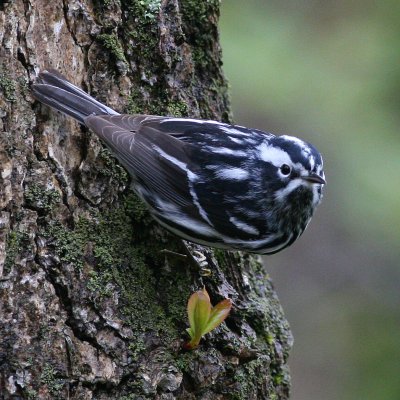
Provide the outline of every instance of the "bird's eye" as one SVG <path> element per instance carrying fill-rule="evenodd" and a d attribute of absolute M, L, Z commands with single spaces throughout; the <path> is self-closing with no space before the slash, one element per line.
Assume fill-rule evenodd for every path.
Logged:
<path fill-rule="evenodd" d="M 291 167 L 289 165 L 285 164 L 283 164 L 280 168 L 280 170 L 282 174 L 287 176 L 288 175 L 291 173 Z"/>

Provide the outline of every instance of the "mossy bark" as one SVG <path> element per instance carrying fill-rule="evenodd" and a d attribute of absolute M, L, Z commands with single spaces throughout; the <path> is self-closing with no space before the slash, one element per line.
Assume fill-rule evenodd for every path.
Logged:
<path fill-rule="evenodd" d="M 48 399 L 288 399 L 289 378 L 286 361 L 292 341 L 289 328 L 265 270 L 254 257 L 232 252 L 215 251 L 186 243 L 167 233 L 154 222 L 129 188 L 129 177 L 95 136 L 71 120 L 34 102 L 29 90 L 39 71 L 49 67 L 57 69 L 100 100 L 120 111 L 230 120 L 226 81 L 221 71 L 221 58 L 217 27 L 220 1 L 168 0 L 11 0 L 0 3 L 0 386 L 0 398 Z M 207 335 L 197 350 L 189 352 L 181 351 L 187 325 L 186 304 L 189 294 L 205 285 L 214 303 L 228 296 L 235 302 L 232 313 L 221 327 Z M 201 273 L 200 254 L 206 257 L 207 276 Z"/>

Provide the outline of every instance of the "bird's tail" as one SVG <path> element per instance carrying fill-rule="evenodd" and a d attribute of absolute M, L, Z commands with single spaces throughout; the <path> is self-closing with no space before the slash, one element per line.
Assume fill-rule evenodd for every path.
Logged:
<path fill-rule="evenodd" d="M 71 83 L 62 75 L 56 71 L 52 70 L 40 72 L 37 82 L 32 85 L 32 92 L 34 97 L 41 102 L 76 119 L 79 123 L 83 124 L 86 117 L 90 115 L 117 115 L 118 113 L 105 105 L 99 102 L 82 90 Z"/>

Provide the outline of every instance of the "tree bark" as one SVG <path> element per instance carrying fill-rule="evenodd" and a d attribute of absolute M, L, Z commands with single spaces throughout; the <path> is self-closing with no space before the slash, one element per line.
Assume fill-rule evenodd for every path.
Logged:
<path fill-rule="evenodd" d="M 28 87 L 41 70 L 50 67 L 57 69 L 79 86 L 120 112 L 183 116 L 230 121 L 226 81 L 221 70 L 221 52 L 218 41 L 219 1 L 169 0 L 3 0 L 0 5 L 0 392 L 4 399 L 287 399 L 289 388 L 287 359 L 292 340 L 288 325 L 266 272 L 255 257 L 233 252 L 216 251 L 184 242 L 166 232 L 154 222 L 129 187 L 129 177 L 95 136 L 70 119 L 54 112 L 33 100 Z M 205 285 L 214 304 L 226 296 L 233 300 L 233 310 L 224 324 L 206 336 L 197 351 L 183 352 L 182 343 L 188 340 L 186 306 L 189 295 Z"/>

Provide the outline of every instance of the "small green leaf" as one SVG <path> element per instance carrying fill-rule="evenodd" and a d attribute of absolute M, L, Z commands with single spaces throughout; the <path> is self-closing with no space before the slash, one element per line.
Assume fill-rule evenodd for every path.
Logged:
<path fill-rule="evenodd" d="M 232 306 L 232 303 L 230 299 L 226 299 L 217 304 L 215 307 L 212 307 L 209 296 L 204 287 L 203 290 L 194 293 L 190 296 L 187 307 L 190 327 L 187 331 L 191 339 L 191 341 L 183 346 L 187 349 L 193 349 L 197 347 L 203 335 L 209 332 L 223 322 L 228 315 Z"/>
<path fill-rule="evenodd" d="M 192 294 L 189 300 L 188 305 L 188 312 L 190 327 L 193 334 L 193 337 L 200 338 L 205 327 L 208 323 L 211 311 L 211 304 L 210 299 L 207 292 L 203 289 L 202 291 L 198 291 Z"/>
<path fill-rule="evenodd" d="M 203 335 L 209 332 L 214 329 L 222 323 L 226 318 L 228 316 L 232 306 L 232 301 L 229 299 L 224 299 L 215 306 L 212 308 L 208 322 L 203 332 Z"/>

